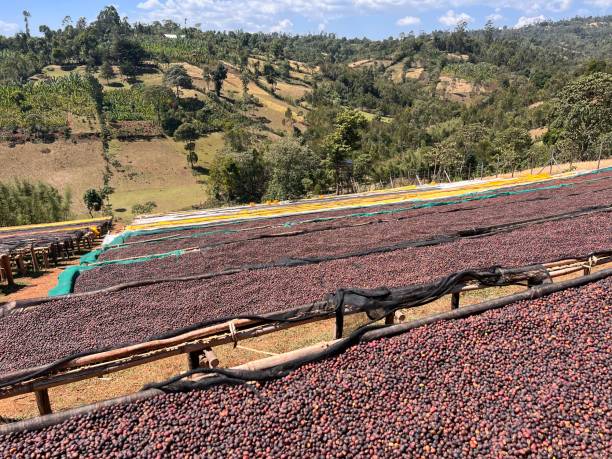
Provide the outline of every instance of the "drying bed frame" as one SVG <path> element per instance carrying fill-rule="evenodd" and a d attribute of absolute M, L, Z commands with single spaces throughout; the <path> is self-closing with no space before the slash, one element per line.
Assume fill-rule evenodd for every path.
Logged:
<path fill-rule="evenodd" d="M 460 293 L 509 285 L 536 285 L 549 282 L 553 279 L 580 272 L 587 276 L 591 275 L 593 267 L 612 263 L 612 255 L 608 254 L 604 256 L 562 260 L 550 263 L 500 271 L 503 275 L 497 281 L 491 282 L 485 277 L 480 281 L 474 276 L 459 277 L 455 283 L 446 283 L 441 290 L 438 283 L 395 289 L 383 293 L 380 297 L 384 299 L 367 302 L 351 301 L 351 293 L 360 291 L 342 290 L 325 300 L 287 310 L 250 318 L 237 318 L 199 327 L 195 326 L 167 337 L 113 349 L 65 359 L 50 368 L 41 367 L 25 369 L 7 374 L 0 378 L 0 400 L 28 393 L 35 393 L 40 415 L 50 414 L 52 410 L 48 392 L 49 388 L 65 385 L 146 364 L 172 356 L 186 354 L 190 370 L 203 365 L 214 369 L 219 363 L 212 349 L 216 346 L 232 343 L 315 322 L 336 318 L 336 338 L 342 338 L 344 316 L 366 312 L 372 320 L 384 318 L 387 325 L 403 321 L 405 317 L 400 310 L 425 304 L 446 295 L 451 295 L 451 311 L 460 310 Z M 44 307 L 45 298 L 38 302 L 30 301 L 15 304 L 6 314 L 13 314 L 32 307 Z M 439 290 L 433 297 L 414 290 L 420 288 L 426 292 L 433 285 Z M 337 307 L 340 295 L 342 299 L 341 309 Z M 387 292 L 399 292 L 395 296 Z"/>

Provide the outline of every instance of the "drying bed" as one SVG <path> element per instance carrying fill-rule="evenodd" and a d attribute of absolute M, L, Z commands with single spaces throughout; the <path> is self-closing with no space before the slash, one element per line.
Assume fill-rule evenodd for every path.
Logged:
<path fill-rule="evenodd" d="M 436 241 L 426 242 L 417 237 L 428 238 L 427 230 L 444 229 L 446 215 L 437 220 L 432 218 L 431 224 L 426 225 L 418 221 L 414 225 L 412 220 L 393 222 L 383 225 L 371 225 L 349 228 L 328 232 L 317 232 L 298 236 L 256 240 L 209 248 L 174 256 L 127 265 L 106 265 L 81 273 L 76 279 L 74 291 L 79 292 L 97 290 L 124 282 L 175 277 L 218 272 L 233 268 L 239 268 L 247 265 L 270 264 L 282 264 L 289 260 L 303 260 L 309 257 L 337 257 L 347 259 L 346 263 L 360 263 L 363 257 L 353 257 L 349 255 L 382 247 L 390 247 L 389 256 L 397 250 L 392 250 L 392 245 L 412 240 L 416 244 L 434 244 Z M 599 216 L 582 216 L 571 219 L 533 225 L 532 234 L 541 233 L 545 238 L 554 233 L 556 240 L 574 238 L 573 228 L 582 232 L 585 225 L 596 225 L 586 230 L 590 233 L 600 232 L 599 239 L 610 240 L 607 230 L 610 224 L 610 213 L 606 212 Z M 488 237 L 480 237 L 484 244 L 490 244 L 493 240 Z M 467 226 L 462 219 L 457 226 Z M 544 247 L 544 255 L 549 250 Z M 477 257 L 473 262 L 480 263 Z M 522 237 L 523 231 L 516 237 Z"/>
<path fill-rule="evenodd" d="M 551 222 L 478 239 L 467 239 L 437 246 L 406 249 L 386 254 L 372 255 L 291 268 L 287 267 L 244 272 L 202 280 L 163 282 L 107 293 L 61 298 L 21 312 L 0 318 L 0 376 L 11 371 L 46 364 L 73 353 L 141 342 L 161 333 L 220 317 L 270 313 L 319 300 L 339 288 L 374 288 L 382 286 L 393 287 L 424 283 L 463 270 L 499 265 L 507 267 L 518 266 L 586 255 L 591 252 L 609 249 L 612 244 L 610 234 L 601 228 L 610 228 L 611 214 L 597 214 L 566 221 L 561 225 Z"/>
<path fill-rule="evenodd" d="M 129 238 L 128 242 L 141 242 L 160 237 L 159 230 L 163 236 L 170 236 L 197 233 L 207 228 L 226 229 L 247 229 L 265 226 L 307 221 L 318 218 L 339 217 L 349 216 L 357 213 L 374 211 L 406 209 L 416 205 L 429 205 L 437 203 L 453 203 L 469 198 L 476 198 L 484 196 L 490 196 L 500 193 L 519 191 L 526 192 L 526 196 L 530 195 L 532 191 L 554 187 L 565 187 L 570 186 L 581 187 L 589 183 L 608 180 L 612 179 L 612 168 L 594 173 L 590 173 L 574 177 L 557 179 L 477 192 L 465 195 L 422 201 L 405 202 L 353 208 L 338 210 L 321 211 L 305 214 L 298 214 L 232 222 L 224 222 L 210 223 L 204 226 L 177 228 L 165 228 L 152 231 L 146 231 L 141 234 L 134 234 Z M 482 205 L 490 200 L 479 201 L 477 205 Z"/>
<path fill-rule="evenodd" d="M 306 365 L 280 379 L 254 385 L 220 386 L 183 393 L 167 393 L 145 400 L 101 409 L 41 430 L 10 434 L 0 439 L 0 456 L 21 458 L 37 455 L 148 457 L 176 456 L 197 457 L 423 457 L 543 457 L 606 458 L 612 456 L 612 432 L 609 421 L 612 405 L 611 342 L 612 282 L 610 278 L 578 288 L 564 290 L 536 300 L 519 302 L 466 319 L 430 324 L 392 338 L 358 344 L 337 357 Z"/>
<path fill-rule="evenodd" d="M 153 241 L 144 244 L 142 236 L 129 239 L 129 245 L 103 252 L 99 257 L 100 262 L 170 252 L 175 250 L 220 244 L 230 245 L 229 250 L 224 256 L 236 254 L 236 259 L 244 259 L 235 245 L 254 244 L 261 245 L 262 239 L 248 240 L 254 238 L 289 235 L 299 232 L 307 232 L 307 234 L 292 236 L 292 240 L 296 239 L 298 245 L 300 240 L 317 239 L 331 240 L 354 237 L 358 240 L 364 236 L 377 243 L 391 239 L 421 238 L 439 234 L 447 234 L 460 229 L 506 223 L 534 217 L 542 217 L 569 212 L 585 207 L 609 204 L 612 200 L 612 189 L 609 178 L 597 177 L 588 182 L 559 189 L 545 189 L 524 194 L 500 197 L 433 208 L 404 210 L 381 208 L 368 209 L 373 215 L 351 217 L 328 221 L 305 222 L 319 217 L 330 218 L 326 215 L 293 217 L 282 220 L 248 222 L 244 224 L 186 230 L 182 232 L 166 233 L 149 236 Z M 357 234 L 344 236 L 343 232 L 355 229 Z M 213 248 L 212 251 L 225 250 L 225 247 Z M 299 224 L 282 227 L 290 222 Z M 375 214 L 379 211 L 395 213 Z M 274 240 L 265 242 L 273 245 Z"/>

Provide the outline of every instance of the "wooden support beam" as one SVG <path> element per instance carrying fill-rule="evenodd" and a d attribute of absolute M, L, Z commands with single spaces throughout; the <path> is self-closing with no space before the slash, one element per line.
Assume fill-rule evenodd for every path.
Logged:
<path fill-rule="evenodd" d="M 38 409 L 41 416 L 44 415 L 51 414 L 52 410 L 48 393 L 48 389 L 43 389 L 35 391 L 35 395 Z"/>
<path fill-rule="evenodd" d="M 394 314 L 395 319 L 395 323 L 402 323 L 406 321 L 407 317 L 404 310 L 396 310 Z"/>

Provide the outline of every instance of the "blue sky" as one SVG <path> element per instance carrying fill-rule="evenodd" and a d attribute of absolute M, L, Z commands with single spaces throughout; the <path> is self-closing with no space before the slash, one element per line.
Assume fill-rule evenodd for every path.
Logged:
<path fill-rule="evenodd" d="M 69 14 L 75 22 L 81 16 L 91 21 L 102 7 L 109 4 L 115 5 L 122 16 L 128 16 L 131 21 L 149 22 L 155 20 L 171 19 L 182 23 L 186 17 L 189 25 L 201 24 L 202 29 L 261 31 L 277 31 L 295 34 L 304 33 L 332 32 L 342 36 L 380 38 L 398 35 L 402 33 L 452 29 L 458 21 L 466 20 L 471 28 L 481 28 L 489 18 L 498 26 L 518 27 L 545 19 L 556 19 L 580 16 L 609 14 L 612 10 L 612 0 L 360 0 L 105 0 L 0 0 L 0 34 L 11 35 L 23 29 L 22 10 L 27 9 L 31 14 L 32 31 L 37 31 L 39 25 L 46 24 L 54 28 L 59 27 L 64 17 Z"/>

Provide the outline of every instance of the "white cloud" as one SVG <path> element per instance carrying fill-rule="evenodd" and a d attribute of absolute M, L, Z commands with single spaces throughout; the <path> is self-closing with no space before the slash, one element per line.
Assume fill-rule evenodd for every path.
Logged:
<path fill-rule="evenodd" d="M 560 12 L 565 11 L 571 7 L 572 0 L 554 0 L 549 2 L 546 6 L 548 10 L 555 12 Z"/>
<path fill-rule="evenodd" d="M 274 26 L 270 27 L 270 32 L 279 32 L 277 33 L 285 32 L 289 30 L 293 27 L 293 22 L 288 19 L 284 19 L 275 24 Z"/>
<path fill-rule="evenodd" d="M 604 8 L 612 7 L 612 0 L 586 0 L 585 3 L 598 7 L 603 9 Z"/>
<path fill-rule="evenodd" d="M 444 25 L 449 26 L 455 26 L 462 22 L 470 23 L 474 19 L 469 15 L 465 13 L 456 14 L 453 10 L 448 10 L 444 16 L 439 17 L 439 22 Z"/>
<path fill-rule="evenodd" d="M 14 35 L 19 30 L 19 26 L 17 24 L 13 23 L 5 22 L 1 20 L 0 21 L 0 35 L 4 35 L 9 36 Z"/>
<path fill-rule="evenodd" d="M 486 17 L 487 21 L 498 22 L 502 20 L 503 18 L 503 16 L 502 15 L 498 13 L 493 13 L 495 14 L 491 14 Z"/>
<path fill-rule="evenodd" d="M 419 24 L 421 21 L 419 17 L 411 16 L 406 16 L 406 17 L 399 19 L 396 24 L 399 26 L 406 26 Z"/>
<path fill-rule="evenodd" d="M 530 17 L 522 16 L 519 18 L 514 28 L 521 28 L 527 26 L 536 24 L 545 21 L 546 19 L 543 15 L 539 15 L 539 16 Z"/>
<path fill-rule="evenodd" d="M 359 16 L 364 17 L 373 11 L 400 17 L 409 13 L 408 18 L 421 16 L 418 11 L 439 11 L 438 16 L 446 11 L 439 19 L 440 23 L 451 28 L 461 21 L 471 22 L 475 20 L 465 12 L 461 12 L 463 8 L 487 7 L 494 10 L 490 17 L 495 21 L 501 21 L 501 15 L 508 17 L 507 10 L 518 12 L 517 16 L 532 17 L 576 10 L 571 5 L 588 3 L 604 8 L 611 4 L 612 0 L 420 0 L 137 0 L 141 16 L 135 19 L 145 22 L 168 19 L 181 23 L 186 16 L 192 23 L 201 22 L 204 29 L 241 29 L 249 31 L 262 31 L 277 27 L 285 17 L 297 24 L 303 19 L 310 23 L 312 28 L 317 28 L 319 24 L 326 24 L 334 20 Z M 401 24 L 397 24 L 401 26 L 407 26 L 412 24 Z"/>
<path fill-rule="evenodd" d="M 254 31 L 268 30 L 282 26 L 281 22 L 286 15 L 293 14 L 323 23 L 330 19 L 335 14 L 345 11 L 351 0 L 185 0 L 148 0 L 141 3 L 141 10 L 157 1 L 158 5 L 148 9 L 139 20 L 146 21 L 152 21 L 170 19 L 180 22 L 187 16 L 193 22 L 199 22 L 203 24 L 203 28 L 228 29 L 241 28 L 245 30 Z"/>
<path fill-rule="evenodd" d="M 345 3 L 351 3 L 355 6 L 360 8 L 379 9 L 387 9 L 407 6 L 421 10 L 434 9 L 438 9 L 452 5 L 473 3 L 473 0 L 351 0 Z"/>
<path fill-rule="evenodd" d="M 161 7 L 159 0 L 146 0 L 146 1 L 139 3 L 138 2 L 137 8 L 148 10 L 150 10 L 156 8 Z"/>

